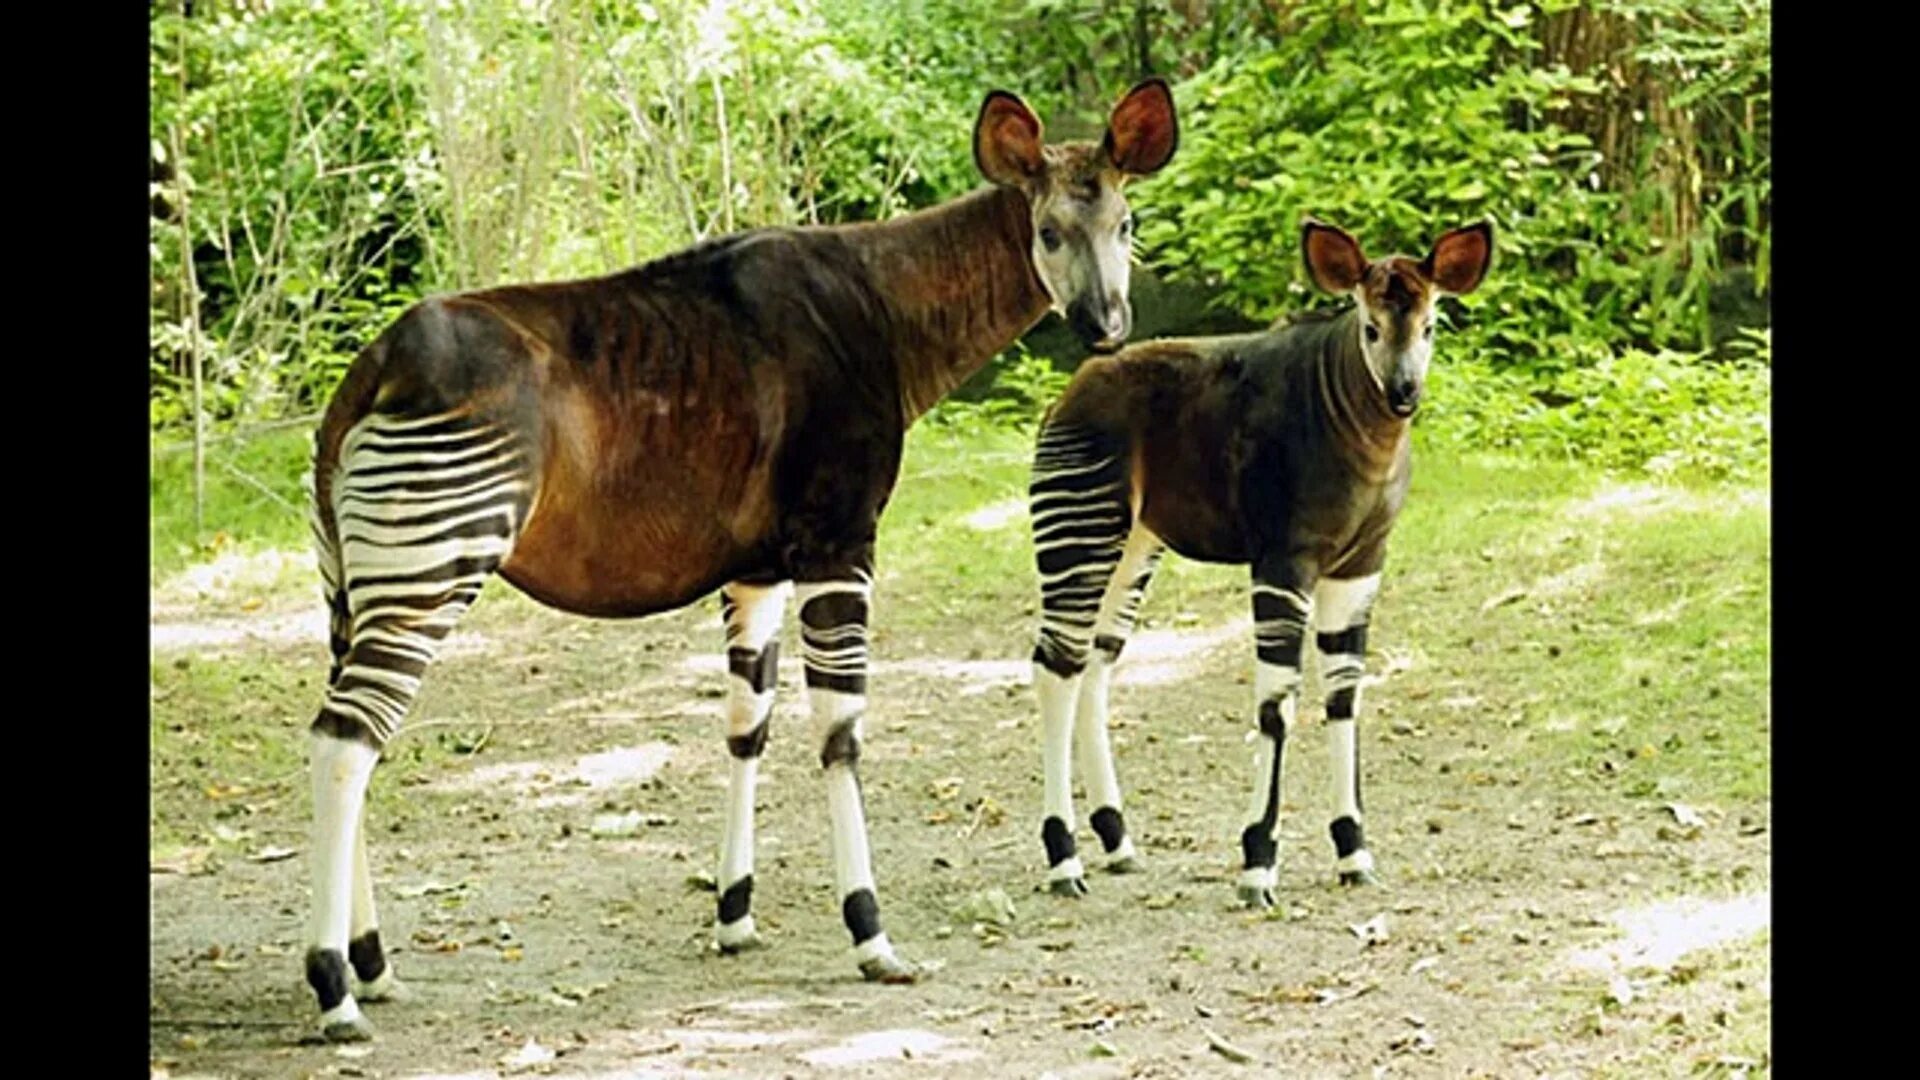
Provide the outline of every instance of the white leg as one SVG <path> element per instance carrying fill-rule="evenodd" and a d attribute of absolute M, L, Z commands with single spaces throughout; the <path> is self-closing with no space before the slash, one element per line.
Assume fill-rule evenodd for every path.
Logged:
<path fill-rule="evenodd" d="M 857 765 L 863 738 L 866 701 L 867 631 L 871 577 L 862 571 L 854 580 L 800 583 L 796 591 L 801 616 L 803 652 L 816 737 L 820 746 L 830 819 L 836 886 L 842 901 L 843 918 L 852 937 L 859 966 L 869 981 L 912 982 L 918 971 L 897 957 L 880 922 Z"/>
<path fill-rule="evenodd" d="M 1071 783 L 1071 751 L 1076 695 L 1084 674 L 1061 676 L 1038 662 L 1034 667 L 1034 680 L 1042 718 L 1044 782 L 1044 810 L 1042 836 L 1049 864 L 1048 881 L 1051 892 L 1071 896 L 1085 893 L 1084 870 L 1075 850 L 1073 835 L 1075 823 Z"/>
<path fill-rule="evenodd" d="M 358 983 L 357 998 L 364 1003 L 405 999 L 409 990 L 394 974 L 390 959 L 386 957 L 379 933 L 367 847 L 367 831 L 364 805 L 355 832 L 354 885 L 347 959 Z"/>
<path fill-rule="evenodd" d="M 1138 869 L 1136 849 L 1126 830 L 1121 793 L 1109 738 L 1109 696 L 1112 671 L 1136 622 L 1139 607 L 1162 548 L 1157 536 L 1137 524 L 1128 538 L 1119 564 L 1110 578 L 1096 618 L 1093 646 L 1078 692 L 1074 722 L 1078 769 L 1084 778 L 1091 807 L 1090 824 L 1102 842 L 1110 872 L 1128 872 Z"/>
<path fill-rule="evenodd" d="M 1299 691 L 1301 651 L 1312 608 L 1310 595 L 1257 574 L 1253 592 L 1254 624 L 1257 656 L 1255 676 L 1257 727 L 1254 736 L 1254 787 L 1248 815 L 1250 823 L 1241 834 L 1244 864 L 1238 892 L 1243 902 L 1256 907 L 1271 907 L 1276 899 L 1279 822 L 1287 736 L 1294 726 Z"/>
<path fill-rule="evenodd" d="M 730 584 L 723 592 L 723 609 L 727 626 L 729 700 L 727 719 L 727 739 L 730 757 L 727 810 L 716 878 L 719 898 L 714 940 L 722 952 L 734 952 L 757 946 L 759 940 L 751 910 L 753 883 L 755 822 L 754 817 L 758 767 L 765 745 L 777 678 L 778 634 L 792 586 L 786 581 L 775 585 Z"/>
<path fill-rule="evenodd" d="M 311 856 L 313 903 L 306 977 L 320 999 L 322 1033 L 331 1040 L 343 1041 L 368 1038 L 372 1032 L 347 986 L 347 953 L 354 903 L 357 840 L 367 787 L 379 753 L 366 743 L 315 732 L 311 740 L 311 771 L 315 814 Z"/>
<path fill-rule="evenodd" d="M 1365 845 L 1357 759 L 1357 731 L 1368 621 L 1380 584 L 1379 573 L 1354 580 L 1323 580 L 1316 589 L 1315 623 L 1327 704 L 1327 720 L 1332 818 L 1330 829 L 1336 852 L 1338 873 L 1343 884 L 1370 883 L 1375 861 Z"/>

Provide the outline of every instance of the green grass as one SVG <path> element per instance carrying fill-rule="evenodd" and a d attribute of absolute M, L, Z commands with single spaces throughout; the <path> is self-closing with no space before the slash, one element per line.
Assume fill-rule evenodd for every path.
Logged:
<path fill-rule="evenodd" d="M 187 449 L 153 453 L 150 468 L 150 505 L 153 578 L 157 581 L 195 561 L 236 544 L 243 550 L 266 548 L 304 548 L 308 543 L 305 496 L 301 478 L 310 465 L 312 429 L 302 426 L 249 439 L 208 445 L 205 456 L 205 528 L 196 528 L 193 498 L 193 454 Z"/>
<path fill-rule="evenodd" d="M 1763 495 L 1754 489 L 1714 484 L 1655 484 L 1571 464 L 1456 453 L 1424 442 L 1416 449 L 1413 491 L 1396 529 L 1373 639 L 1372 671 L 1380 670 L 1383 651 L 1411 651 L 1418 659 L 1407 677 L 1433 699 L 1472 694 L 1484 703 L 1460 722 L 1495 722 L 1563 755 L 1585 781 L 1620 784 L 1629 794 L 1661 799 L 1758 798 L 1769 793 L 1769 518 Z M 1025 495 L 1027 436 L 922 426 L 911 436 L 902 481 L 880 530 L 881 616 L 875 634 L 958 633 L 988 655 L 1020 652 L 999 642 L 1031 636 L 1037 597 L 1024 509 L 990 532 L 968 528 L 962 520 L 974 510 Z M 1146 627 L 1217 623 L 1248 615 L 1247 571 L 1168 557 L 1141 613 Z M 1482 609 L 1512 589 L 1523 597 Z"/>
<path fill-rule="evenodd" d="M 1417 449 L 1414 489 L 1398 526 L 1374 625 L 1370 671 L 1380 672 L 1390 656 L 1406 662 L 1397 690 L 1424 724 L 1475 724 L 1510 739 L 1512 752 L 1549 752 L 1562 759 L 1570 792 L 1591 784 L 1656 802 L 1764 799 L 1769 794 L 1769 518 L 1763 495 L 1724 485 L 1635 487 L 1583 466 L 1450 454 L 1444 446 Z M 880 527 L 876 654 L 1022 658 L 1030 649 L 1038 599 L 1023 501 L 1031 436 L 1016 432 L 921 425 L 911 435 L 900 484 Z M 224 721 L 194 726 L 196 776 L 239 775 L 220 761 L 237 754 L 251 775 L 297 764 L 250 757 L 257 723 L 303 723 L 314 706 L 322 655 L 293 682 L 249 669 L 268 660 L 235 655 L 176 668 L 171 660 L 155 664 L 156 736 L 176 709 Z M 1144 626 L 1215 625 L 1247 615 L 1246 570 L 1167 558 L 1143 609 Z M 210 469 L 209 527 L 240 547 L 305 548 L 303 517 L 252 488 Z M 194 553 L 189 464 L 181 457 L 160 459 L 153 485 L 156 578 L 183 566 Z M 232 449 L 231 459 L 298 507 L 307 436 L 295 430 Z M 1012 500 L 1017 508 L 994 529 L 970 528 L 967 515 Z M 1487 606 L 1517 589 L 1520 598 Z"/>

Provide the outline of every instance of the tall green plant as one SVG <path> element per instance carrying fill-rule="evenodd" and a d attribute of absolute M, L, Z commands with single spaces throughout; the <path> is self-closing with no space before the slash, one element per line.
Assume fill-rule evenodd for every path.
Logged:
<path fill-rule="evenodd" d="M 1601 91 L 1596 74 L 1536 64 L 1535 8 L 1466 2 L 1357 4 L 1335 0 L 1307 0 L 1290 6 L 1269 49 L 1226 57 L 1178 89 L 1186 139 L 1142 218 L 1141 235 L 1149 251 L 1170 271 L 1217 285 L 1228 303 L 1260 318 L 1313 299 L 1296 255 L 1299 220 L 1309 212 L 1356 229 L 1376 255 L 1395 248 L 1413 253 L 1442 229 L 1467 219 L 1490 216 L 1499 228 L 1499 260 L 1487 290 L 1449 307 L 1466 318 L 1465 347 L 1484 350 L 1494 361 L 1546 372 L 1593 361 L 1624 345 L 1697 348 L 1706 342 L 1706 307 L 1718 262 L 1695 249 L 1713 246 L 1709 236 L 1666 237 L 1649 222 L 1662 193 L 1602 183 L 1600 157 L 1591 138 L 1554 121 L 1570 104 Z M 1763 231 L 1764 157 L 1751 161 L 1760 178 L 1738 195 L 1745 219 Z M 1748 83 L 1701 80 L 1694 99 L 1723 101 Z M 1670 48 L 1672 41 L 1655 33 L 1648 48 Z M 1706 63 L 1707 53 L 1676 54 Z"/>

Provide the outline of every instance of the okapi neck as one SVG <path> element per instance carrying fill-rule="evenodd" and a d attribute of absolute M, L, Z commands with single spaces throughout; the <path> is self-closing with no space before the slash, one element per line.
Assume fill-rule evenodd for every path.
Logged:
<path fill-rule="evenodd" d="M 1369 482 L 1381 483 L 1390 478 L 1401 445 L 1408 436 L 1411 419 L 1398 416 L 1391 409 L 1385 391 L 1369 369 L 1359 338 L 1358 311 L 1355 307 L 1339 318 L 1318 370 L 1320 393 L 1331 435 L 1346 460 Z"/>
<path fill-rule="evenodd" d="M 1031 217 L 1026 195 L 1012 189 L 996 187 L 974 192 L 929 209 L 884 222 L 858 226 L 849 239 L 871 270 L 890 317 L 904 419 L 909 425 L 1039 321 L 1051 305 L 1031 265 Z"/>

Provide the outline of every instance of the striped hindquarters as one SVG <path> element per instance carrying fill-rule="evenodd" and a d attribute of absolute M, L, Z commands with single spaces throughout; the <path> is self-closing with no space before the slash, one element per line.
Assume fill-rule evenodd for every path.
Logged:
<path fill-rule="evenodd" d="M 478 595 L 485 578 L 505 560 L 528 504 L 531 489 L 525 439 L 510 429 L 463 412 L 410 418 L 369 415 L 343 439 L 325 507 L 316 499 L 315 527 L 324 578 L 347 644 L 322 720 L 330 716 L 383 742 L 397 730 L 442 639 Z M 333 528 L 329 539 L 322 515 L 330 511 Z"/>
<path fill-rule="evenodd" d="M 1064 677 L 1081 671 L 1093 641 L 1096 618 L 1110 578 L 1119 561 L 1132 525 L 1127 486 L 1126 438 L 1089 427 L 1062 424 L 1043 427 L 1037 445 L 1029 491 L 1036 561 L 1041 587 L 1042 614 L 1033 661 Z"/>

